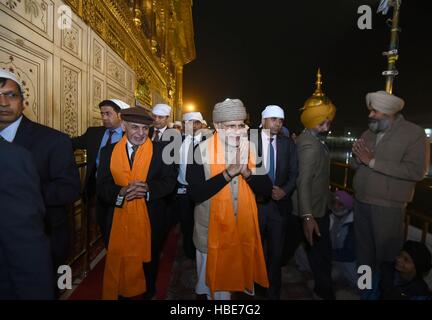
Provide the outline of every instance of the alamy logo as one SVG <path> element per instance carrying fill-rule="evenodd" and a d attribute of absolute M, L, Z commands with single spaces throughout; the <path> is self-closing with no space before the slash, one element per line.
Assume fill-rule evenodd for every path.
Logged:
<path fill-rule="evenodd" d="M 72 289 L 72 270 L 70 266 L 66 265 L 60 265 L 57 271 L 57 274 L 61 276 L 58 277 L 57 284 L 58 288 L 61 290 L 67 289 L 70 290 Z"/>
<path fill-rule="evenodd" d="M 70 7 L 66 5 L 62 5 L 57 9 L 57 13 L 61 16 L 59 16 L 57 21 L 57 25 L 60 30 L 68 30 L 72 28 L 72 11 Z"/>
<path fill-rule="evenodd" d="M 360 30 L 371 29 L 372 29 L 372 10 L 370 6 L 366 5 L 362 5 L 358 8 L 357 13 L 362 15 L 358 18 L 357 25 Z"/>
<path fill-rule="evenodd" d="M 366 265 L 362 265 L 358 267 L 357 273 L 360 275 L 357 282 L 357 285 L 360 290 L 364 290 L 368 289 L 368 290 L 372 289 L 372 270 L 370 266 Z"/>

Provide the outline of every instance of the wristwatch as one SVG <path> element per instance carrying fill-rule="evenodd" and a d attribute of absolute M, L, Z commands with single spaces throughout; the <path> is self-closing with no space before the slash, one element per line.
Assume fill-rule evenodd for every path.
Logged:
<path fill-rule="evenodd" d="M 125 196 L 122 196 L 119 194 L 116 199 L 115 207 L 122 208 L 124 201 Z"/>
<path fill-rule="evenodd" d="M 313 219 L 311 218 L 314 216 L 310 215 L 305 215 L 301 217 L 304 219 L 302 220 L 307 222 Z"/>

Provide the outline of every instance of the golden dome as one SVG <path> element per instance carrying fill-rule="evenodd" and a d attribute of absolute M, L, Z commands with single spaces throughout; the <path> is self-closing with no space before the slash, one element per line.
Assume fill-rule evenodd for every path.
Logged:
<path fill-rule="evenodd" d="M 319 106 L 324 105 L 333 105 L 333 104 L 327 96 L 323 93 L 322 88 L 322 76 L 320 70 L 321 69 L 318 69 L 317 76 L 316 87 L 315 91 L 311 97 L 307 99 L 301 111 L 305 110 L 305 109 Z"/>

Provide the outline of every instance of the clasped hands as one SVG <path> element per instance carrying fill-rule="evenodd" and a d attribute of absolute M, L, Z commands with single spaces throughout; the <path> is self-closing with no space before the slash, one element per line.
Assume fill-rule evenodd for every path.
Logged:
<path fill-rule="evenodd" d="M 123 187 L 120 191 L 120 195 L 123 196 L 129 201 L 136 199 L 144 198 L 149 190 L 148 184 L 146 182 L 142 181 L 131 181 L 127 186 Z"/>
<path fill-rule="evenodd" d="M 248 166 L 248 158 L 249 154 L 248 145 L 241 143 L 240 147 L 236 149 L 235 159 L 230 159 L 229 164 L 223 174 L 226 180 L 229 181 L 234 177 L 238 175 L 242 175 L 246 180 L 250 177 L 252 173 Z"/>
<path fill-rule="evenodd" d="M 365 144 L 363 139 L 360 139 L 353 143 L 352 151 L 356 158 L 362 163 L 367 166 L 374 157 L 374 153 L 370 151 L 366 145 Z"/>

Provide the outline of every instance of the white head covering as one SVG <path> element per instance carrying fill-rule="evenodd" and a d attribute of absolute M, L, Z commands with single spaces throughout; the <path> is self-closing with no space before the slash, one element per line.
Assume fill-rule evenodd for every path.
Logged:
<path fill-rule="evenodd" d="M 188 112 L 183 114 L 183 121 L 189 121 L 196 120 L 201 122 L 201 123 L 203 122 L 203 118 L 201 113 L 199 112 Z"/>
<path fill-rule="evenodd" d="M 262 113 L 262 119 L 271 118 L 277 118 L 284 119 L 284 110 L 280 107 L 276 105 L 270 105 L 266 107 Z"/>
<path fill-rule="evenodd" d="M 126 103 L 121 100 L 117 99 L 109 99 L 109 101 L 112 101 L 114 103 L 122 110 L 130 108 L 130 105 Z"/>
<path fill-rule="evenodd" d="M 11 80 L 15 82 L 20 88 L 21 93 L 24 94 L 24 88 L 22 83 L 17 77 L 15 74 L 9 71 L 2 69 L 0 69 L 0 78 L 6 78 Z"/>
<path fill-rule="evenodd" d="M 203 119 L 202 124 L 206 127 L 208 127 L 208 125 L 205 119 L 204 121 Z"/>
<path fill-rule="evenodd" d="M 379 91 L 375 92 L 366 94 L 366 103 L 369 110 L 374 109 L 388 115 L 392 115 L 397 113 L 403 109 L 405 103 L 404 100 L 396 96 L 390 94 L 385 91 Z"/>
<path fill-rule="evenodd" d="M 171 111 L 171 107 L 169 105 L 165 104 L 157 104 L 153 107 L 152 112 L 153 114 L 159 116 L 170 116 Z"/>
<path fill-rule="evenodd" d="M 176 121 L 175 120 L 174 125 L 182 127 L 182 122 L 180 121 Z"/>

